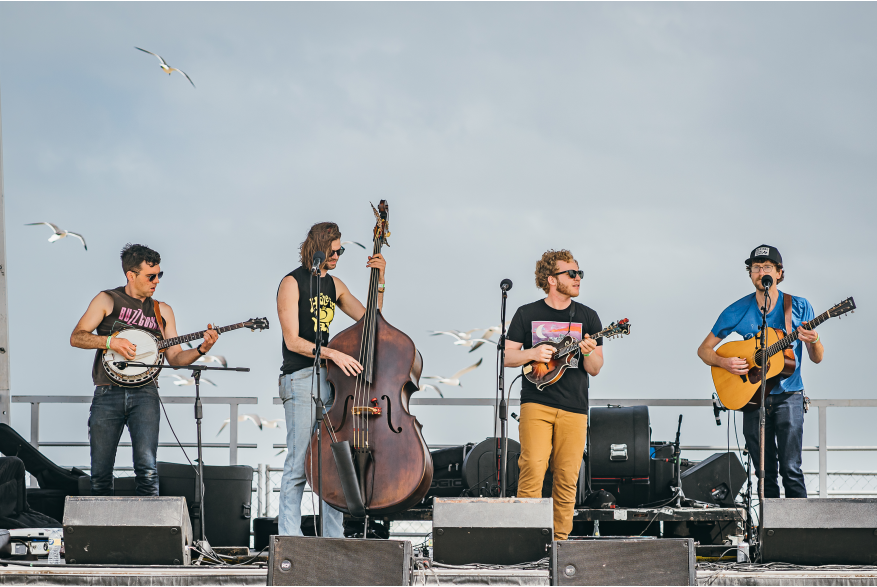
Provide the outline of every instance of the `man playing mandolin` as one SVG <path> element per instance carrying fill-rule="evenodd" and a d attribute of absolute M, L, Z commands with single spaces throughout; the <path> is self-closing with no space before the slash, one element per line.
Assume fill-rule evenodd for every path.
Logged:
<path fill-rule="evenodd" d="M 571 336 L 579 341 L 580 356 L 576 367 L 567 368 L 558 381 L 539 390 L 535 384 L 523 377 L 519 434 L 522 452 L 519 461 L 520 472 L 517 496 L 523 498 L 541 498 L 544 479 L 550 457 L 553 475 L 554 540 L 566 540 L 572 528 L 577 483 L 587 437 L 588 391 L 589 377 L 598 375 L 603 365 L 602 339 L 593 340 L 589 334 L 598 333 L 602 327 L 597 312 L 571 299 L 579 295 L 583 273 L 570 252 L 549 250 L 537 261 L 535 275 L 536 285 L 548 294 L 545 298 L 519 308 L 512 319 L 507 336 L 505 367 L 520 367 L 532 361 L 545 363 L 550 360 L 555 349 L 549 345 L 537 345 L 543 341 Z"/>
<path fill-rule="evenodd" d="M 778 375 L 774 380 L 768 380 L 770 394 L 765 397 L 766 418 L 765 429 L 765 476 L 764 489 L 766 498 L 780 498 L 780 493 L 777 475 L 782 475 L 786 498 L 807 498 L 804 477 L 801 469 L 804 414 L 804 389 L 801 372 L 804 342 L 811 361 L 818 364 L 822 361 L 824 349 L 816 331 L 803 328 L 804 324 L 814 318 L 814 311 L 809 301 L 802 297 L 784 295 L 777 287 L 784 279 L 783 259 L 776 247 L 761 245 L 752 251 L 745 264 L 755 291 L 730 305 L 721 314 L 712 329 L 698 349 L 698 356 L 709 366 L 722 368 L 737 376 L 747 376 L 750 368 L 746 360 L 738 357 L 720 357 L 714 349 L 725 338 L 734 331 L 746 339 L 754 338 L 761 329 L 765 293 L 769 299 L 767 322 L 769 328 L 786 329 L 787 300 L 791 301 L 790 323 L 792 328 L 797 330 L 798 338 L 791 347 L 795 358 L 795 371 L 789 376 Z M 747 448 L 757 469 L 760 453 L 759 410 L 744 411 L 743 426 Z M 764 276 L 770 276 L 774 283 L 766 290 L 761 281 Z M 772 360 L 783 361 L 783 355 L 776 355 Z"/>
<path fill-rule="evenodd" d="M 367 310 L 339 278 L 328 275 L 328 271 L 334 270 L 345 250 L 341 245 L 341 233 L 336 223 L 324 222 L 312 226 L 300 248 L 300 266 L 282 278 L 277 295 L 277 308 L 283 334 L 281 375 L 279 381 L 279 393 L 284 405 L 287 430 L 287 451 L 281 485 L 278 522 L 280 535 L 301 536 L 301 502 L 306 481 L 305 461 L 314 427 L 315 407 L 310 395 L 318 389 L 312 382 L 317 323 L 313 311 L 318 305 L 320 313 L 321 357 L 333 361 L 348 377 L 362 373 L 363 367 L 355 358 L 328 347 L 330 325 L 333 320 L 336 306 L 357 322 Z M 324 502 L 324 537 L 343 537 L 343 514 Z M 382 308 L 386 262 L 380 253 L 369 257 L 366 267 L 379 269 L 377 308 Z M 324 360 L 320 374 L 320 394 L 328 412 L 334 400 L 334 393 L 326 381 L 327 373 Z M 316 276 L 312 280 L 310 269 L 314 255 L 318 250 L 326 254 L 320 269 L 320 299 L 316 300 Z"/>
<path fill-rule="evenodd" d="M 161 302 L 159 306 L 163 324 L 159 327 L 155 312 L 153 296 L 162 276 L 159 254 L 143 245 L 127 244 L 121 252 L 122 267 L 127 279 L 126 286 L 100 292 L 92 301 L 73 331 L 70 341 L 73 348 L 96 349 L 92 374 L 95 390 L 88 422 L 91 457 L 91 486 L 93 495 L 112 495 L 115 455 L 123 429 L 127 425 L 131 436 L 136 495 L 159 496 L 159 487 L 156 466 L 160 417 L 160 405 L 156 382 L 150 381 L 137 387 L 125 387 L 115 384 L 108 376 L 102 365 L 103 351 L 111 350 L 131 361 L 140 361 L 135 344 L 112 335 L 122 329 L 132 327 L 148 331 L 159 339 L 177 337 L 174 312 L 168 304 Z M 203 343 L 194 349 L 184 350 L 178 345 L 167 348 L 164 354 L 171 365 L 180 366 L 191 364 L 211 349 L 218 339 L 218 334 L 209 324 Z"/>

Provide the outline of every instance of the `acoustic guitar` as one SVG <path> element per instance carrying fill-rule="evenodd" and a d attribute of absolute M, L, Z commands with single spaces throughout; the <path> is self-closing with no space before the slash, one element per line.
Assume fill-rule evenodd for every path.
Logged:
<path fill-rule="evenodd" d="M 762 357 L 767 356 L 767 368 L 768 392 L 778 381 L 780 376 L 789 375 L 795 371 L 794 355 L 790 359 L 785 353 L 798 338 L 797 330 L 787 334 L 780 329 L 768 328 L 766 354 L 759 346 L 761 334 L 747 340 L 729 342 L 720 346 L 715 352 L 722 357 L 736 357 L 746 360 L 749 367 L 748 373 L 744 375 L 736 375 L 720 367 L 711 367 L 713 381 L 720 400 L 725 407 L 731 410 L 750 411 L 760 408 L 761 404 L 760 390 Z M 847 313 L 851 313 L 857 308 L 851 296 L 803 325 L 803 329 L 812 330 L 830 318 L 842 316 Z M 774 356 L 783 353 L 784 360 Z"/>
<path fill-rule="evenodd" d="M 561 378 L 566 369 L 570 367 L 574 368 L 578 367 L 579 353 L 579 340 L 569 335 L 559 338 L 555 338 L 540 342 L 534 348 L 543 345 L 549 345 L 555 349 L 553 356 L 548 362 L 531 361 L 523 366 L 524 376 L 541 390 L 545 387 L 554 383 Z M 630 323 L 628 319 L 623 319 L 612 323 L 606 328 L 595 334 L 589 336 L 593 339 L 622 337 L 630 333 Z"/>

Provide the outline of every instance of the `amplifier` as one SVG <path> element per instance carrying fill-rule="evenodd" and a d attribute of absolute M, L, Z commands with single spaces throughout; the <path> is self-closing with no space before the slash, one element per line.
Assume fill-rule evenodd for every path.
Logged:
<path fill-rule="evenodd" d="M 553 543 L 550 558 L 551 585 L 695 585 L 695 548 L 693 539 L 676 539 L 599 538 L 593 539 L 558 541 Z"/>
<path fill-rule="evenodd" d="M 589 457 L 591 461 L 591 481 L 593 490 L 603 489 L 615 495 L 617 506 L 632 507 L 650 502 L 650 433 L 648 406 L 625 407 L 591 408 L 589 421 L 590 429 L 590 440 Z"/>
<path fill-rule="evenodd" d="M 192 543 L 192 533 L 185 499 L 181 497 L 128 497 L 72 496 L 67 498 L 63 522 L 64 532 L 65 558 L 68 564 L 183 565 L 191 564 L 189 547 Z"/>
<path fill-rule="evenodd" d="M 734 507 L 734 501 L 736 497 L 746 480 L 746 472 L 735 452 L 714 453 L 703 461 L 681 473 L 682 487 L 686 498 L 721 505 L 725 507 Z"/>
<path fill-rule="evenodd" d="M 818 499 L 766 499 L 764 505 L 763 558 L 764 562 L 782 562 L 804 565 L 825 565 L 832 564 L 855 565 L 877 565 L 877 498 L 822 498 Z"/>
<path fill-rule="evenodd" d="M 433 557 L 436 562 L 458 565 L 474 563 L 493 564 L 515 564 L 534 561 L 545 557 L 553 538 L 553 511 L 552 498 L 436 498 L 434 502 L 433 521 Z"/>
<path fill-rule="evenodd" d="M 410 541 L 387 540 L 295 537 L 291 536 L 271 536 L 269 548 L 268 585 L 288 586 L 333 585 L 411 585 L 413 552 Z"/>

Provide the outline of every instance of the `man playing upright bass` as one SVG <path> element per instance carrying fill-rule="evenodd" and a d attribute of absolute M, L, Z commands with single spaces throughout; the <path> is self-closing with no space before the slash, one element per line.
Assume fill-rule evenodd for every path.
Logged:
<path fill-rule="evenodd" d="M 816 331 L 803 328 L 803 324 L 814 318 L 814 312 L 808 299 L 781 293 L 776 286 L 784 280 L 783 258 L 775 247 L 762 245 L 752 251 L 745 264 L 755 291 L 731 304 L 721 314 L 712 329 L 698 349 L 698 356 L 709 366 L 722 368 L 737 376 L 745 376 L 750 368 L 747 361 L 737 357 L 720 357 L 714 349 L 725 338 L 735 331 L 746 340 L 756 336 L 761 328 L 766 289 L 762 283 L 762 275 L 772 276 L 774 282 L 767 291 L 769 299 L 767 327 L 785 330 L 786 313 L 790 311 L 791 327 L 797 330 L 799 339 L 792 344 L 796 365 L 794 373 L 787 377 L 778 376 L 765 400 L 765 467 L 764 493 L 766 498 L 779 498 L 778 470 L 782 477 L 786 498 L 807 498 L 804 476 L 801 469 L 804 414 L 804 389 L 801 373 L 804 345 L 812 362 L 821 363 L 824 349 Z M 744 412 L 743 426 L 746 445 L 757 470 L 760 453 L 759 410 Z"/>
<path fill-rule="evenodd" d="M 72 333 L 70 341 L 73 347 L 96 350 L 92 373 L 95 389 L 88 422 L 91 454 L 91 486 L 93 495 L 112 495 L 115 455 L 123 429 L 127 425 L 131 436 L 136 495 L 158 496 L 159 490 L 156 462 L 160 417 L 160 404 L 157 385 L 152 381 L 136 387 L 120 387 L 107 376 L 102 364 L 102 353 L 110 349 L 131 361 L 136 361 L 136 344 L 110 335 L 128 326 L 146 330 L 159 339 L 178 337 L 174 312 L 167 303 L 153 301 L 153 296 L 163 274 L 160 268 L 161 257 L 157 252 L 138 244 L 127 244 L 121 252 L 122 267 L 127 279 L 126 286 L 100 292 L 91 302 Z M 169 364 L 176 366 L 189 365 L 208 352 L 217 341 L 219 334 L 209 324 L 203 342 L 195 349 L 183 350 L 180 345 L 169 347 L 164 354 Z M 155 311 L 157 304 L 163 322 L 159 326 Z"/>
<path fill-rule="evenodd" d="M 520 471 L 517 496 L 523 498 L 538 498 L 542 496 L 542 487 L 550 457 L 553 476 L 554 540 L 566 540 L 572 528 L 577 483 L 587 436 L 588 393 L 589 377 L 598 375 L 603 365 L 602 339 L 593 340 L 589 335 L 602 331 L 601 321 L 594 310 L 573 300 L 579 293 L 583 273 L 570 252 L 549 250 L 537 261 L 535 275 L 536 285 L 548 294 L 545 298 L 519 308 L 512 319 L 507 336 L 505 367 L 519 367 L 532 361 L 547 362 L 555 349 L 548 345 L 535 345 L 550 338 L 562 338 L 568 334 L 578 340 L 581 357 L 577 368 L 568 368 L 556 382 L 540 390 L 527 379 L 523 378 L 519 433 L 521 446 Z"/>
<path fill-rule="evenodd" d="M 311 396 L 317 388 L 313 381 L 317 322 L 313 312 L 318 306 L 320 314 L 321 355 L 324 359 L 320 374 L 320 394 L 328 412 L 334 400 L 334 393 L 328 384 L 325 360 L 331 360 L 350 377 L 362 372 L 363 367 L 355 358 L 327 347 L 329 340 L 329 327 L 334 318 L 336 306 L 357 322 L 365 313 L 365 308 L 340 279 L 328 275 L 328 271 L 334 270 L 345 249 L 341 245 L 341 233 L 336 223 L 324 222 L 312 226 L 300 248 L 300 266 L 285 276 L 280 284 L 277 296 L 278 314 L 283 333 L 281 376 L 279 380 L 279 393 L 284 405 L 287 430 L 287 452 L 281 486 L 278 522 L 280 535 L 301 536 L 301 502 L 306 481 L 305 460 L 314 426 L 315 406 Z M 343 537 L 343 514 L 324 502 L 324 529 L 326 537 Z M 378 254 L 368 258 L 367 267 L 379 269 L 378 308 L 382 308 L 386 261 Z M 312 278 L 310 269 L 314 253 L 325 252 L 325 259 L 320 268 L 320 300 L 315 298 L 317 276 Z"/>

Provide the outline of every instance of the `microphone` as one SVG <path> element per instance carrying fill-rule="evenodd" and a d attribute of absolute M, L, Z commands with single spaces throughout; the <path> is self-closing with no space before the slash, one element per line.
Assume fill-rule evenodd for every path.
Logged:
<path fill-rule="evenodd" d="M 773 284 L 773 277 L 769 275 L 763 275 L 761 279 L 762 284 L 765 289 L 769 289 Z"/>
<path fill-rule="evenodd" d="M 721 426 L 720 408 L 719 407 L 718 399 L 715 393 L 714 393 L 712 398 L 713 408 L 714 415 L 717 426 Z"/>
<path fill-rule="evenodd" d="M 118 368 L 122 370 L 124 370 L 128 368 L 128 362 L 120 361 L 122 362 L 114 362 L 114 365 Z"/>
<path fill-rule="evenodd" d="M 314 253 L 312 262 L 311 271 L 314 274 L 318 274 L 321 266 L 325 260 L 326 256 L 324 251 L 318 251 Z"/>
<path fill-rule="evenodd" d="M 512 288 L 513 284 L 511 280 L 509 279 L 503 279 L 501 282 L 500 286 L 502 291 L 506 292 L 510 290 Z"/>

